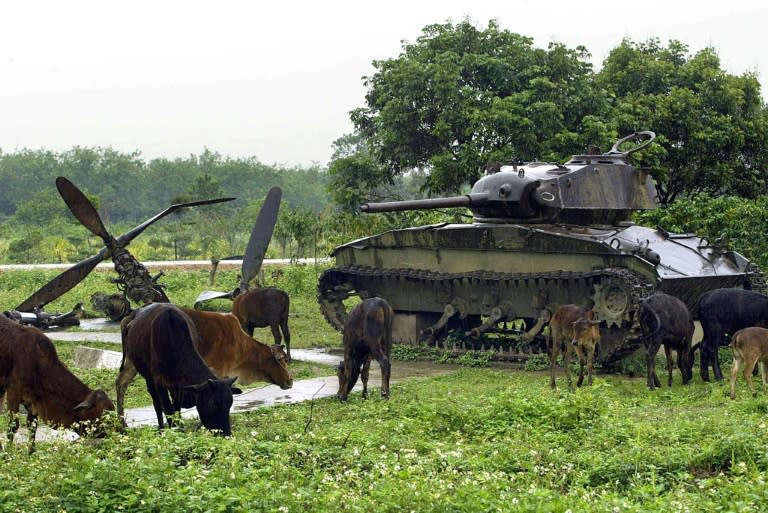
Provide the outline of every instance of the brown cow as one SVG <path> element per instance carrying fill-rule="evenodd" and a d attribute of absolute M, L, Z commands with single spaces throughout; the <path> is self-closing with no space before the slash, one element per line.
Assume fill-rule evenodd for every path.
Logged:
<path fill-rule="evenodd" d="M 730 387 L 730 398 L 735 400 L 735 386 L 739 370 L 743 368 L 744 376 L 753 397 L 756 393 L 752 380 L 752 373 L 757 363 L 760 362 L 762 374 L 763 386 L 768 388 L 768 329 L 760 327 L 750 327 L 737 331 L 731 338 L 731 347 L 733 351 L 733 365 L 731 370 Z"/>
<path fill-rule="evenodd" d="M 87 422 L 93 423 L 99 435 L 99 421 L 105 410 L 115 410 L 114 405 L 104 391 L 91 389 L 69 371 L 59 359 L 54 345 L 42 331 L 36 328 L 23 326 L 0 314 L 0 399 L 5 392 L 11 420 L 8 436 L 11 443 L 18 425 L 19 406 L 23 404 L 27 410 L 27 424 L 29 428 L 29 453 L 35 452 L 35 437 L 38 417 L 54 427 L 73 427 L 80 435 L 88 430 Z"/>
<path fill-rule="evenodd" d="M 337 366 L 337 375 L 339 379 L 339 389 L 336 397 L 345 402 L 349 393 L 355 385 L 362 369 L 363 397 L 367 399 L 367 386 L 370 363 L 373 357 L 377 360 L 381 368 L 382 381 L 381 390 L 381 397 L 389 398 L 389 386 L 391 366 L 389 359 L 392 345 L 391 338 L 392 324 L 394 313 L 387 301 L 381 298 L 376 297 L 366 299 L 356 306 L 351 312 L 345 323 L 343 335 L 344 353 L 344 360 Z"/>
<path fill-rule="evenodd" d="M 281 345 L 269 346 L 250 337 L 242 328 L 237 318 L 232 314 L 201 311 L 183 308 L 181 309 L 190 316 L 199 334 L 198 350 L 206 363 L 217 376 L 238 375 L 238 383 L 245 385 L 258 381 L 272 383 L 283 389 L 291 389 L 293 382 L 287 366 L 287 356 Z"/>
<path fill-rule="evenodd" d="M 233 387 L 236 377 L 218 379 L 205 363 L 196 348 L 198 335 L 192 320 L 177 306 L 166 303 L 154 303 L 137 310 L 121 322 L 123 359 L 116 382 L 118 397 L 118 413 L 122 419 L 124 390 L 137 371 L 145 378 L 147 389 L 152 397 L 159 429 L 163 429 L 163 413 L 171 420 L 171 416 L 185 407 L 196 406 L 202 426 L 226 436 L 232 435 L 229 411 L 233 403 L 233 393 L 240 393 L 239 389 Z"/>
<path fill-rule="evenodd" d="M 278 385 L 284 390 L 292 387 L 293 381 L 287 369 L 287 358 L 281 345 L 268 346 L 248 336 L 242 329 L 238 320 L 231 314 L 201 311 L 185 308 L 180 309 L 188 315 L 194 324 L 198 335 L 197 346 L 198 352 L 212 372 L 220 378 L 237 375 L 237 383 L 245 385 L 258 381 L 262 381 Z M 125 391 L 138 372 L 132 367 L 125 370 L 117 384 L 117 395 L 118 415 L 122 417 Z"/>
<path fill-rule="evenodd" d="M 594 312 L 573 304 L 559 306 L 550 320 L 550 387 L 556 389 L 555 372 L 557 357 L 562 351 L 564 365 L 569 388 L 572 387 L 570 364 L 571 353 L 575 350 L 579 359 L 580 371 L 577 386 L 581 386 L 584 378 L 584 367 L 588 367 L 588 384 L 592 385 L 593 362 L 595 349 L 600 340 L 599 321 L 595 320 Z"/>
<path fill-rule="evenodd" d="M 256 288 L 245 291 L 235 296 L 233 303 L 232 313 L 238 318 L 244 331 L 252 337 L 254 332 L 254 328 L 270 326 L 276 344 L 280 345 L 282 341 L 281 334 L 285 339 L 285 344 L 288 358 L 290 362 L 290 331 L 288 326 L 289 308 L 289 296 L 285 291 L 272 287 Z"/>

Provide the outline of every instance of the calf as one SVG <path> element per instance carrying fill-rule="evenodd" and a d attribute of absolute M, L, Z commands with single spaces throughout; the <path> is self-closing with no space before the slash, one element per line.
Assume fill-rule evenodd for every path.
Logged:
<path fill-rule="evenodd" d="M 209 429 L 227 436 L 231 435 L 231 426 L 229 412 L 233 402 L 233 394 L 241 391 L 232 387 L 237 378 L 218 379 L 205 363 L 196 349 L 198 337 L 194 324 L 187 314 L 174 305 L 166 303 L 154 303 L 135 311 L 121 322 L 123 358 L 116 383 L 118 394 L 118 414 L 122 417 L 123 394 L 127 384 L 138 371 L 145 379 L 148 391 L 152 398 L 159 429 L 163 429 L 163 413 L 169 418 L 183 407 L 196 406 L 202 425 Z"/>
<path fill-rule="evenodd" d="M 562 352 L 564 365 L 569 388 L 572 387 L 572 382 L 570 368 L 570 361 L 571 353 L 575 350 L 579 359 L 580 371 L 577 386 L 581 386 L 583 382 L 585 364 L 588 369 L 588 384 L 592 384 L 593 363 L 595 348 L 599 342 L 600 336 L 598 325 L 599 321 L 595 320 L 594 312 L 573 304 L 559 306 L 549 322 L 550 330 L 550 387 L 556 390 L 555 371 L 557 356 Z"/>
<path fill-rule="evenodd" d="M 721 288 L 712 290 L 703 294 L 699 299 L 698 312 L 703 331 L 703 339 L 699 345 L 700 353 L 700 371 L 703 381 L 709 381 L 709 365 L 712 366 L 714 379 L 719 381 L 723 379 L 718 359 L 718 351 L 721 346 L 727 345 L 727 336 L 732 335 L 740 329 L 754 326 L 768 327 L 768 297 L 752 291 L 732 288 Z"/>
<path fill-rule="evenodd" d="M 246 333 L 253 337 L 254 328 L 270 326 L 275 344 L 280 345 L 282 340 L 281 335 L 285 338 L 286 351 L 290 362 L 290 331 L 288 326 L 289 308 L 289 295 L 279 288 L 267 287 L 269 288 L 257 288 L 245 291 L 239 294 L 234 298 L 232 312 L 237 317 Z"/>
<path fill-rule="evenodd" d="M 337 366 L 337 374 L 339 381 L 339 386 L 337 397 L 346 402 L 349 392 L 354 388 L 362 369 L 363 397 L 367 398 L 367 386 L 370 363 L 373 357 L 377 360 L 381 368 L 381 397 L 389 398 L 389 386 L 391 366 L 389 359 L 392 345 L 391 338 L 392 324 L 394 313 L 387 301 L 381 298 L 376 297 L 365 299 L 352 310 L 345 323 L 343 334 L 344 354 L 344 360 Z"/>
<path fill-rule="evenodd" d="M 88 422 L 93 423 L 97 429 L 96 433 L 101 435 L 99 421 L 104 411 L 116 409 L 103 390 L 92 390 L 69 371 L 59 359 L 54 345 L 39 329 L 21 325 L 0 314 L 0 398 L 5 393 L 11 420 L 8 437 L 11 443 L 18 426 L 17 416 L 21 404 L 27 409 L 27 424 L 29 428 L 29 453 L 35 452 L 35 437 L 38 417 L 55 427 L 73 427 L 80 435 L 86 431 Z"/>
<path fill-rule="evenodd" d="M 741 368 L 753 397 L 756 393 L 752 380 L 752 373 L 757 363 L 760 362 L 764 387 L 768 385 L 768 329 L 757 327 L 750 327 L 737 331 L 731 338 L 731 345 L 733 352 L 733 363 L 730 380 L 730 398 L 735 400 L 735 386 L 738 373 Z"/>
<path fill-rule="evenodd" d="M 638 340 L 642 340 L 645 344 L 647 351 L 647 385 L 651 391 L 660 386 L 659 380 L 655 368 L 656 356 L 661 345 L 664 344 L 668 375 L 668 386 L 672 386 L 673 376 L 672 351 L 677 351 L 677 364 L 681 373 L 683 384 L 687 384 L 692 377 L 691 362 L 691 341 L 694 330 L 693 319 L 685 304 L 677 298 L 663 293 L 656 293 L 642 302 L 639 314 L 640 327 L 643 334 Z"/>

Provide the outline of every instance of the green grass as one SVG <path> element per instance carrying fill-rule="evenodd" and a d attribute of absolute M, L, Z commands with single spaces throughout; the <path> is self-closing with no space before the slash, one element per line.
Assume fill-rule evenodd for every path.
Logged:
<path fill-rule="evenodd" d="M 28 456 L 22 446 L 7 453 L 0 469 L 0 511 L 389 511 L 540 511 L 544 512 L 685 511 L 761 511 L 768 505 L 768 429 L 766 396 L 741 398 L 730 402 L 724 385 L 700 383 L 647 392 L 643 380 L 601 375 L 592 388 L 550 391 L 545 373 L 483 369 L 465 369 L 443 377 L 417 379 L 393 386 L 390 401 L 373 398 L 365 402 L 355 393 L 346 405 L 330 399 L 263 409 L 235 415 L 232 439 L 215 438 L 205 431 L 134 429 L 123 435 L 113 434 L 99 443 L 40 443 L 36 454 Z"/>

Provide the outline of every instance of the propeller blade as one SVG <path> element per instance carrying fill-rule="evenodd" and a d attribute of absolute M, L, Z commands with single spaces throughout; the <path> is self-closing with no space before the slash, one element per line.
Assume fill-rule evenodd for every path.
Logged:
<path fill-rule="evenodd" d="M 232 292 L 206 291 L 202 291 L 194 302 L 194 308 L 197 309 L 205 302 L 215 299 L 225 298 L 232 299 Z"/>
<path fill-rule="evenodd" d="M 36 307 L 44 306 L 62 295 L 71 289 L 79 283 L 102 261 L 107 257 L 109 251 L 103 250 L 97 254 L 74 265 L 70 268 L 60 274 L 37 291 L 16 307 L 16 310 L 23 312 L 32 312 Z"/>
<path fill-rule="evenodd" d="M 133 239 L 141 233 L 152 224 L 164 217 L 179 209 L 188 207 L 212 204 L 230 201 L 237 199 L 233 197 L 227 197 L 223 198 L 219 198 L 206 200 L 202 200 L 184 203 L 175 204 L 171 206 L 135 227 L 125 234 L 119 237 L 117 240 L 119 246 L 123 247 L 130 243 Z"/>
<path fill-rule="evenodd" d="M 272 187 L 268 193 L 258 215 L 243 259 L 242 270 L 242 278 L 240 286 L 240 290 L 246 290 L 249 282 L 257 275 L 261 267 L 266 252 L 272 237 L 273 230 L 277 220 L 281 200 L 282 190 L 278 187 Z"/>
<path fill-rule="evenodd" d="M 56 183 L 57 189 L 67 205 L 76 218 L 90 231 L 103 239 L 106 245 L 113 241 L 112 237 L 106 229 L 102 221 L 95 208 L 82 191 L 64 177 L 56 177 Z"/>

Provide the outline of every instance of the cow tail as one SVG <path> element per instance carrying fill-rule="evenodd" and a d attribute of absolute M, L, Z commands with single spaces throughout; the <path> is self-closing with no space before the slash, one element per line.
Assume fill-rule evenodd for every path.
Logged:
<path fill-rule="evenodd" d="M 647 340 L 652 338 L 656 336 L 662 329 L 662 325 L 660 317 L 656 311 L 645 304 L 641 304 L 641 308 L 648 312 L 652 314 L 655 320 L 656 326 L 652 332 L 648 334 L 639 336 L 635 340 L 638 342 Z"/>

